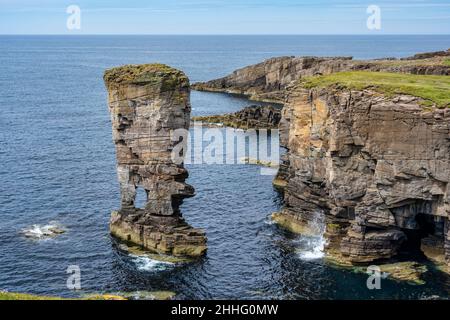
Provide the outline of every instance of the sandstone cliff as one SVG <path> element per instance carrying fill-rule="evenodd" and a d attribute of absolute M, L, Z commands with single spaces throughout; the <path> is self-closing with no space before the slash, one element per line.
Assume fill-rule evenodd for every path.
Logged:
<path fill-rule="evenodd" d="M 175 129 L 188 129 L 190 121 L 189 80 L 183 73 L 164 65 L 150 64 L 148 65 L 131 65 L 110 69 L 105 72 L 104 79 L 108 91 L 109 109 L 111 116 L 114 142 L 116 147 L 117 169 L 121 193 L 121 210 L 112 214 L 110 226 L 111 233 L 117 237 L 140 245 L 153 251 L 177 255 L 199 256 L 206 251 L 206 238 L 203 231 L 191 227 L 182 219 L 179 206 L 183 198 L 193 196 L 195 190 L 184 182 L 188 175 L 183 165 L 174 163 L 171 154 L 174 147 L 179 141 L 174 141 L 172 134 Z M 148 196 L 145 208 L 135 208 L 136 189 L 142 187 Z"/>
<path fill-rule="evenodd" d="M 325 221 L 328 255 L 340 263 L 368 263 L 392 258 L 404 253 L 408 255 L 422 251 L 434 259 L 450 261 L 449 196 L 450 162 L 450 77 L 450 50 L 419 54 L 408 58 L 359 61 L 350 58 L 286 57 L 269 59 L 259 64 L 240 69 L 223 78 L 193 85 L 196 90 L 217 91 L 249 95 L 252 99 L 285 102 L 279 127 L 281 143 L 289 150 L 283 158 L 275 184 L 285 189 L 285 208 L 272 216 L 276 221 L 295 232 L 310 233 L 322 232 L 323 228 L 317 228 L 317 221 Z"/>
<path fill-rule="evenodd" d="M 450 56 L 450 50 L 419 54 L 409 58 L 399 59 L 354 60 L 350 57 L 284 57 L 272 58 L 257 64 L 242 68 L 225 77 L 205 82 L 193 84 L 193 89 L 207 91 L 214 91 L 248 95 L 254 100 L 283 103 L 285 99 L 285 90 L 290 83 L 303 77 L 315 75 L 324 75 L 341 71 L 349 71 L 364 70 L 436 75 L 450 75 L 450 66 L 447 61 Z"/>
<path fill-rule="evenodd" d="M 289 88 L 285 108 L 288 128 L 287 185 L 285 192 L 285 208 L 273 218 L 292 229 L 308 229 L 317 215 L 324 215 L 326 222 L 325 236 L 328 240 L 328 252 L 333 254 L 336 259 L 353 263 L 365 263 L 394 257 L 404 251 L 426 251 L 430 247 L 450 259 L 450 108 L 450 77 L 383 74 L 368 72 L 357 72 L 310 78 L 313 80 L 297 82 Z"/>

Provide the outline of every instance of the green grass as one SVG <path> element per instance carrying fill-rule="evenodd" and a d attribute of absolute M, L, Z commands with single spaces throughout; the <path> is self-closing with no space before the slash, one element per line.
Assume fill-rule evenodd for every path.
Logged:
<path fill-rule="evenodd" d="M 445 59 L 443 62 L 444 65 L 446 66 L 450 66 L 450 59 Z"/>
<path fill-rule="evenodd" d="M 149 84 L 157 86 L 161 86 L 163 91 L 166 91 L 174 88 L 180 85 L 189 86 L 189 81 L 183 72 L 166 65 L 158 63 L 154 64 L 128 65 L 107 69 L 104 74 L 104 81 L 108 84 Z"/>
<path fill-rule="evenodd" d="M 337 86 L 355 90 L 371 89 L 391 97 L 397 94 L 403 94 L 415 96 L 424 99 L 423 104 L 427 106 L 435 104 L 438 107 L 450 107 L 450 76 L 418 75 L 394 73 L 357 71 L 353 72 L 343 72 L 322 76 L 308 77 L 300 80 L 302 85 L 306 88 Z"/>
<path fill-rule="evenodd" d="M 0 292 L 0 300 L 62 300 L 62 298 L 46 296 L 39 296 L 35 295 L 18 293 L 4 292 Z"/>

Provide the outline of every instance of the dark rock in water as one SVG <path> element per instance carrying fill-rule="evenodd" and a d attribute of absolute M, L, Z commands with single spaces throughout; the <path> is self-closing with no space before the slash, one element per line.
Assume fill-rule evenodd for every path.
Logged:
<path fill-rule="evenodd" d="M 22 234 L 26 237 L 32 239 L 39 240 L 53 238 L 57 236 L 66 232 L 65 228 L 54 222 L 52 222 L 46 225 L 33 225 L 30 227 L 26 228 L 22 230 Z"/>
<path fill-rule="evenodd" d="M 190 93 L 189 80 L 182 72 L 164 65 L 156 64 L 147 65 L 129 65 L 105 71 L 104 78 L 108 93 L 114 140 L 116 147 L 117 169 L 121 193 L 121 210 L 112 213 L 110 225 L 111 233 L 121 239 L 132 242 L 153 251 L 176 255 L 199 256 L 206 252 L 206 238 L 204 232 L 188 225 L 181 216 L 179 209 L 182 199 L 194 195 L 194 188 L 184 182 L 188 174 L 182 163 L 175 163 L 172 157 L 172 151 L 181 142 L 173 137 L 175 129 L 189 129 L 191 107 L 189 97 Z M 144 209 L 135 208 L 136 191 L 140 186 L 147 193 L 147 202 Z"/>
<path fill-rule="evenodd" d="M 255 105 L 251 105 L 237 112 L 229 114 L 208 116 L 195 117 L 191 120 L 209 123 L 222 124 L 229 127 L 245 129 L 277 129 L 281 119 L 281 107 L 277 107 L 269 105 L 265 106 Z"/>

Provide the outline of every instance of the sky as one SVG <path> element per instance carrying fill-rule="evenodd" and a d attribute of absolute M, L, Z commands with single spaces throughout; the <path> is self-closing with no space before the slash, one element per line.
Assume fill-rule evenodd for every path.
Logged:
<path fill-rule="evenodd" d="M 367 1 L 353 0 L 192 0 L 108 0 L 0 0 L 0 34 L 191 34 L 378 34 L 450 34 L 450 0 L 371 0 Z M 380 13 L 379 28 L 368 28 L 367 21 L 374 12 L 367 13 L 367 8 L 371 5 L 378 6 Z M 65 12 L 71 4 L 80 8 L 79 25 L 73 23 L 78 16 Z M 67 26 L 67 19 L 71 19 L 71 28 Z"/>

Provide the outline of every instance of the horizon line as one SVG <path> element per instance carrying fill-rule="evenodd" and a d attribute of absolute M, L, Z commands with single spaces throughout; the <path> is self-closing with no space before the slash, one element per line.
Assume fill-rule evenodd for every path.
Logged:
<path fill-rule="evenodd" d="M 143 34 L 145 33 L 140 34 L 102 33 L 89 33 L 85 34 L 77 33 L 41 33 L 0 33 L 0 36 L 450 36 L 450 33 L 392 33 L 380 34 L 358 33 L 341 33 L 331 34 L 324 33 L 312 34 L 314 33 L 304 34 L 300 33 L 296 34 L 281 34 L 230 34 L 185 34 Z"/>

